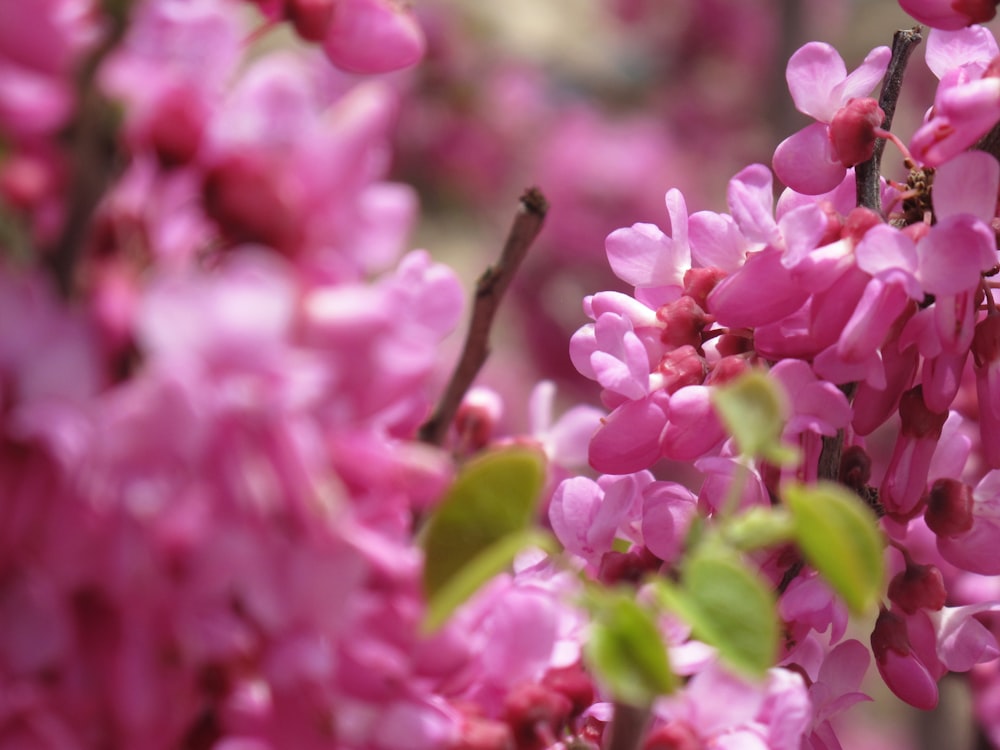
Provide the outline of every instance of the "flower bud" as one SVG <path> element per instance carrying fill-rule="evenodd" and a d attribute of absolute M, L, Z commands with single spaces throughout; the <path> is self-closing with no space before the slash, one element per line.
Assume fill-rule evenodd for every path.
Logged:
<path fill-rule="evenodd" d="M 834 116 L 830 124 L 830 138 L 838 157 L 846 169 L 870 159 L 874 153 L 875 139 L 875 128 L 880 127 L 886 115 L 874 98 L 852 98 Z"/>
<path fill-rule="evenodd" d="M 657 372 L 663 376 L 663 387 L 670 395 L 684 386 L 702 384 L 708 372 L 707 362 L 701 357 L 693 346 L 685 345 L 665 353 L 657 366 Z"/>
<path fill-rule="evenodd" d="M 661 307 L 656 313 L 657 317 L 664 325 L 660 335 L 661 340 L 666 346 L 677 347 L 688 345 L 697 348 L 701 347 L 701 333 L 707 321 L 706 313 L 695 301 L 692 297 L 686 295 Z"/>
<path fill-rule="evenodd" d="M 539 684 L 525 683 L 511 690 L 506 697 L 504 709 L 504 719 L 511 727 L 519 747 L 533 747 L 540 728 L 549 728 L 553 733 L 567 721 L 572 711 L 572 704 L 569 698 L 553 689 Z"/>
<path fill-rule="evenodd" d="M 301 38 L 310 42 L 322 42 L 325 38 L 333 17 L 334 5 L 333 0 L 286 0 L 285 15 L 292 23 L 296 31 Z"/>
<path fill-rule="evenodd" d="M 723 270 L 713 267 L 706 268 L 691 268 L 686 271 L 683 278 L 683 294 L 692 298 L 703 310 L 707 305 L 706 300 L 712 290 L 727 274 Z"/>
<path fill-rule="evenodd" d="M 642 750 L 701 750 L 703 744 L 692 728 L 682 721 L 671 721 L 665 725 L 657 728 L 650 732 L 642 746 Z"/>
<path fill-rule="evenodd" d="M 938 696 L 936 681 L 911 648 L 906 622 L 903 618 L 883 608 L 878 617 L 870 641 L 878 670 L 887 686 L 900 698 L 911 705 L 924 710 L 929 710 L 937 706 Z"/>
<path fill-rule="evenodd" d="M 974 522 L 972 489 L 964 483 L 950 478 L 941 478 L 934 482 L 929 494 L 924 518 L 927 526 L 938 536 L 955 536 L 971 530 Z"/>
<path fill-rule="evenodd" d="M 866 451 L 860 445 L 853 445 L 846 448 L 842 454 L 839 475 L 839 481 L 856 492 L 863 492 L 871 477 L 872 462 Z"/>
<path fill-rule="evenodd" d="M 908 563 L 906 569 L 895 576 L 890 583 L 888 590 L 888 598 L 908 614 L 912 614 L 921 609 L 941 610 L 946 602 L 947 594 L 941 572 L 937 567 L 930 565 L 923 565 Z"/>

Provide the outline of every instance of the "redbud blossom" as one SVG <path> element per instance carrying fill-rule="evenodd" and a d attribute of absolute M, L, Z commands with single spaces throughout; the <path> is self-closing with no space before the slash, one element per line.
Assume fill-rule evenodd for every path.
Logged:
<path fill-rule="evenodd" d="M 1000 468 L 1000 315 L 989 315 L 976 325 L 972 346 L 974 360 L 979 412 L 980 443 L 983 454 L 988 464 L 993 468 Z"/>
<path fill-rule="evenodd" d="M 875 99 L 867 97 L 851 99 L 835 114 L 830 124 L 830 138 L 839 159 L 845 168 L 850 167 L 870 159 L 874 151 L 876 136 L 874 130 L 882 124 L 885 114 Z"/>
<path fill-rule="evenodd" d="M 883 608 L 880 613 L 871 636 L 871 645 L 879 672 L 888 687 L 900 698 L 911 705 L 924 710 L 932 710 L 938 703 L 938 693 L 936 681 L 928 669 L 913 651 L 907 631 L 907 623 L 903 618 Z"/>
<path fill-rule="evenodd" d="M 924 494 L 931 461 L 948 414 L 932 412 L 924 403 L 921 385 L 904 393 L 899 409 L 902 422 L 897 441 L 880 490 L 880 500 L 889 515 L 907 518 L 919 508 L 919 503 Z"/>
<path fill-rule="evenodd" d="M 947 596 L 943 578 L 939 569 L 932 565 L 920 565 L 908 561 L 906 568 L 895 576 L 889 584 L 888 595 L 890 600 L 908 614 L 912 614 L 919 609 L 939 610 L 944 606 Z"/>
<path fill-rule="evenodd" d="M 846 167 L 859 162 L 851 160 L 864 154 L 868 118 L 875 118 L 875 110 L 865 114 L 864 109 L 872 105 L 858 104 L 856 112 L 846 113 L 837 127 L 838 135 L 831 134 L 831 125 L 840 111 L 858 97 L 865 97 L 880 81 L 888 65 L 891 54 L 887 47 L 879 47 L 871 51 L 859 67 L 848 76 L 843 58 L 829 45 L 811 41 L 792 54 L 787 66 L 786 77 L 796 108 L 818 121 L 787 138 L 775 150 L 773 164 L 776 175 L 788 186 L 800 193 L 816 195 L 832 190 L 843 180 Z M 847 148 L 844 154 L 839 151 L 841 144 Z M 881 124 L 881 119 L 870 127 Z"/>

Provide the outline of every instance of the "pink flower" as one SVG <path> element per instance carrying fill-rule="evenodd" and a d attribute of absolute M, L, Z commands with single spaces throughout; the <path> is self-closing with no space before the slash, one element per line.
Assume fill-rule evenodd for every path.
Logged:
<path fill-rule="evenodd" d="M 992 20 L 996 13 L 997 2 L 993 0 L 900 0 L 901 8 L 922 23 L 937 29 L 955 30 L 977 23 L 984 23 Z"/>
<path fill-rule="evenodd" d="M 788 84 L 797 109 L 818 121 L 782 142 L 775 151 L 773 165 L 777 176 L 787 185 L 798 192 L 814 195 L 832 190 L 842 181 L 846 168 L 858 162 L 852 161 L 868 154 L 867 141 L 874 145 L 874 132 L 867 132 L 882 121 L 878 109 L 860 101 L 852 105 L 852 100 L 865 96 L 881 79 L 887 67 L 891 54 L 887 47 L 879 47 L 871 51 L 859 67 L 848 76 L 843 59 L 830 45 L 812 41 L 790 57 L 786 73 Z M 857 128 L 862 121 L 866 128 Z"/>
<path fill-rule="evenodd" d="M 919 162 L 931 166 L 940 166 L 972 145 L 992 127 L 1000 115 L 1000 80 L 997 69 L 997 43 L 987 30 L 976 28 L 953 32 L 932 32 L 928 42 L 927 57 L 928 63 L 940 80 L 932 108 L 925 123 L 915 132 L 909 144 L 911 153 Z"/>
<path fill-rule="evenodd" d="M 962 494 L 958 494 L 947 506 L 936 511 L 941 520 L 935 524 L 939 531 L 936 546 L 944 559 L 962 569 L 982 575 L 1000 575 L 1000 557 L 995 553 L 1000 539 L 1000 472 L 995 470 L 987 473 L 972 491 L 972 503 L 970 509 Z M 971 510 L 971 527 L 968 522 Z"/>

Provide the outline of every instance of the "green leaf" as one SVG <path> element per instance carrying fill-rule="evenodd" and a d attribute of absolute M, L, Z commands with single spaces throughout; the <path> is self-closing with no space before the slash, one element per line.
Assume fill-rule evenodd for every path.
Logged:
<path fill-rule="evenodd" d="M 711 398 L 716 411 L 728 433 L 732 435 L 741 453 L 751 457 L 759 457 L 779 466 L 787 466 L 797 464 L 800 453 L 793 447 L 785 444 L 780 440 L 789 411 L 786 395 L 780 384 L 759 370 L 751 370 L 730 383 L 713 390 Z"/>
<path fill-rule="evenodd" d="M 689 624 L 695 637 L 717 649 L 721 658 L 737 671 L 753 677 L 761 678 L 777 659 L 780 632 L 774 594 L 764 581 L 733 552 L 710 545 L 696 551 L 684 567 L 681 587 L 665 581 L 657 581 L 656 588 L 664 606 L 675 613 Z"/>
<path fill-rule="evenodd" d="M 771 547 L 791 541 L 794 537 L 794 522 L 787 510 L 779 507 L 758 507 L 750 509 L 738 516 L 725 520 L 722 531 L 725 540 L 740 551 L 751 551 Z"/>
<path fill-rule="evenodd" d="M 593 618 L 588 639 L 585 645 L 585 656 L 598 678 L 616 701 L 639 707 L 649 706 L 657 696 L 671 693 L 677 688 L 677 679 L 671 670 L 665 646 L 651 614 L 636 603 L 632 594 L 607 591 L 591 598 Z"/>
<path fill-rule="evenodd" d="M 510 567 L 517 554 L 526 547 L 537 547 L 554 554 L 560 547 L 552 535 L 537 529 L 528 529 L 505 536 L 474 557 L 429 598 L 422 629 L 426 635 L 441 627 L 452 613 L 475 593 L 482 585 Z"/>
<path fill-rule="evenodd" d="M 545 477 L 545 457 L 540 450 L 522 447 L 511 447 L 490 452 L 471 461 L 464 467 L 444 498 L 429 519 L 421 535 L 421 545 L 425 554 L 423 586 L 427 599 L 432 600 L 479 555 L 508 536 L 525 530 L 533 523 Z M 488 566 L 483 562 L 475 569 L 486 570 Z M 462 585 L 468 587 L 470 578 Z"/>
<path fill-rule="evenodd" d="M 796 541 L 808 561 L 844 600 L 852 613 L 859 615 L 867 613 L 878 603 L 885 588 L 885 574 L 883 556 L 885 543 L 875 515 L 856 495 L 841 485 L 830 482 L 819 482 L 814 485 L 791 484 L 784 487 L 783 498 L 793 515 Z"/>

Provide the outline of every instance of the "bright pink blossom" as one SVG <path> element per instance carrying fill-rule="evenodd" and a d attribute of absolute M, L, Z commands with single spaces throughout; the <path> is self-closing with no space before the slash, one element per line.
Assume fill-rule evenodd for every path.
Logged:
<path fill-rule="evenodd" d="M 782 142 L 775 151 L 773 163 L 776 175 L 787 185 L 798 192 L 809 194 L 824 193 L 836 187 L 843 179 L 846 168 L 856 163 L 852 160 L 868 153 L 867 146 L 861 147 L 861 140 L 874 142 L 874 135 L 862 137 L 854 117 L 849 128 L 841 110 L 846 107 L 865 112 L 860 119 L 870 124 L 877 109 L 862 104 L 852 105 L 850 101 L 866 96 L 881 79 L 889 62 L 890 50 L 886 47 L 879 47 L 871 51 L 859 67 L 849 75 L 841 57 L 830 45 L 811 41 L 790 57 L 786 73 L 787 82 L 797 109 L 818 121 Z M 831 133 L 831 125 L 837 122 L 837 134 Z"/>

